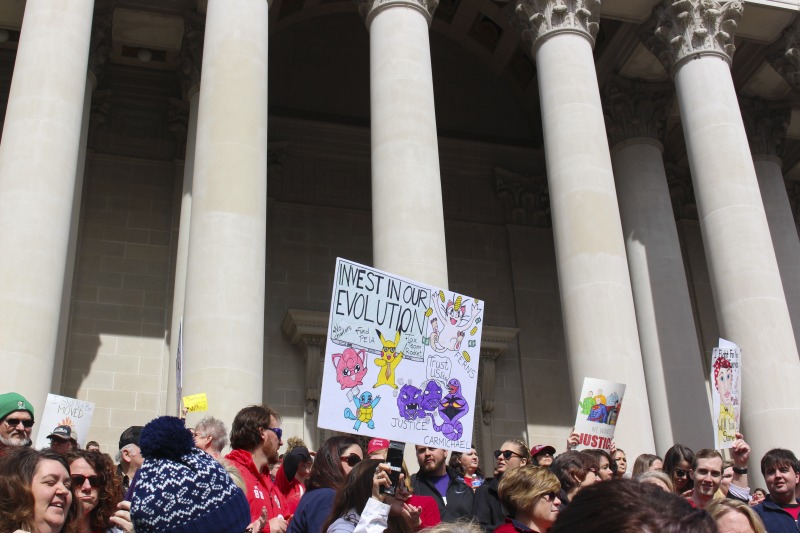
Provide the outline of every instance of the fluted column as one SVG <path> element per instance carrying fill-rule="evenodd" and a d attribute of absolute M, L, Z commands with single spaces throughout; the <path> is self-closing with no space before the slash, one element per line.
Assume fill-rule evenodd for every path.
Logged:
<path fill-rule="evenodd" d="M 701 227 L 721 336 L 742 346 L 742 423 L 756 460 L 773 446 L 792 447 L 800 438 L 800 411 L 796 399 L 796 386 L 800 379 L 800 364 L 777 262 L 730 70 L 730 62 L 734 51 L 733 38 L 743 8 L 739 2 L 683 1 L 669 2 L 656 11 L 657 25 L 653 49 L 674 77 Z"/>
<path fill-rule="evenodd" d="M 375 267 L 441 287 L 448 287 L 446 249 L 428 29 L 438 0 L 360 0 L 360 7 L 370 34 L 370 72 L 373 239 L 373 261 Z"/>
<path fill-rule="evenodd" d="M 788 106 L 778 104 L 778 108 L 760 99 L 750 99 L 740 98 L 743 119 L 750 146 L 757 178 L 773 244 L 793 328 L 796 346 L 800 347 L 800 267 L 800 242 L 782 171 L 783 164 L 780 155 L 782 143 L 787 132 L 791 111 Z"/>
<path fill-rule="evenodd" d="M 179 335 L 185 308 L 186 280 L 192 205 L 192 190 L 200 93 L 200 77 L 202 62 L 203 40 L 203 28 L 195 16 L 187 15 L 185 19 L 185 29 L 180 62 L 181 81 L 184 99 L 189 105 L 181 194 L 179 228 L 175 268 L 171 324 L 167 397 L 167 413 L 178 414 L 180 400 L 176 395 L 177 388 L 176 359 L 180 340 Z"/>
<path fill-rule="evenodd" d="M 516 10 L 526 27 L 523 36 L 530 42 L 537 66 L 547 168 L 562 308 L 573 396 L 578 399 L 584 376 L 607 379 L 627 384 L 623 412 L 616 430 L 616 441 L 620 447 L 641 453 L 655 451 L 626 253 L 592 49 L 599 22 L 599 0 L 582 0 L 564 3 L 559 0 L 521 0 Z"/>
<path fill-rule="evenodd" d="M 266 227 L 268 3 L 263 0 L 209 0 L 207 11 L 192 188 L 191 228 L 188 251 L 184 319 L 184 393 L 188 394 L 204 392 L 208 394 L 210 411 L 228 422 L 242 406 L 263 401 L 263 381 Z"/>
<path fill-rule="evenodd" d="M 692 307 L 662 154 L 663 148 L 660 142 L 664 132 L 664 124 L 674 94 L 671 87 L 664 84 L 652 84 L 611 77 L 604 90 L 609 140 L 630 272 L 654 434 L 658 452 L 663 453 L 677 441 L 698 450 L 713 441 L 700 348 L 693 318 Z"/>
<path fill-rule="evenodd" d="M 51 387 L 66 265 L 87 81 L 87 68 L 94 0 L 71 0 L 67 1 L 29 0 L 26 6 L 0 147 L 0 250 L 4 250 L 0 257 L 0 368 L 16 389 L 41 409 Z"/>

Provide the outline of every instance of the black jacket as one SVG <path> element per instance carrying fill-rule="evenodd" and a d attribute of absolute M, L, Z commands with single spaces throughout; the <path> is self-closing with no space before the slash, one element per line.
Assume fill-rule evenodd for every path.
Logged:
<path fill-rule="evenodd" d="M 446 506 L 444 500 L 430 479 L 421 471 L 412 476 L 412 487 L 415 495 L 428 496 L 432 497 L 437 501 L 442 521 L 451 522 L 463 517 L 472 517 L 473 491 L 451 468 L 446 467 L 447 474 L 450 478 L 446 494 L 447 500 Z"/>
<path fill-rule="evenodd" d="M 753 509 L 760 517 L 769 533 L 794 533 L 800 530 L 800 525 L 792 517 L 792 516 L 779 505 L 768 498 L 757 505 Z"/>
<path fill-rule="evenodd" d="M 484 532 L 490 533 L 497 527 L 503 524 L 508 515 L 504 511 L 498 493 L 499 478 L 495 477 L 482 485 L 476 490 L 473 503 L 472 512 L 479 522 Z"/>

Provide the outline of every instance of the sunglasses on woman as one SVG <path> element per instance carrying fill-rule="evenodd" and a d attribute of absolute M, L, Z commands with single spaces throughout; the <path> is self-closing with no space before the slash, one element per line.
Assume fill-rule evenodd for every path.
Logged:
<path fill-rule="evenodd" d="M 71 475 L 74 487 L 82 487 L 87 479 L 89 480 L 90 486 L 94 488 L 98 488 L 102 486 L 103 482 L 103 478 L 101 476 L 97 475 L 86 476 L 78 474 Z"/>
<path fill-rule="evenodd" d="M 341 456 L 340 458 L 342 462 L 346 462 L 350 467 L 353 467 L 359 463 L 362 459 L 359 455 L 353 453 L 348 456 Z"/>
<path fill-rule="evenodd" d="M 510 450 L 495 450 L 494 452 L 494 456 L 497 460 L 501 455 L 506 459 L 504 460 L 509 460 L 512 456 L 516 456 L 522 458 L 523 456 L 518 453 L 515 452 Z"/>
<path fill-rule="evenodd" d="M 681 469 L 675 469 L 674 471 L 675 475 L 677 478 L 681 478 L 688 477 L 689 473 L 688 471 Z"/>

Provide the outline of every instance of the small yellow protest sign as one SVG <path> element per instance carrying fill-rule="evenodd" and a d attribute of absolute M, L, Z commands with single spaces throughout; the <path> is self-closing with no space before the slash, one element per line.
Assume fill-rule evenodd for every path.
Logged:
<path fill-rule="evenodd" d="M 208 402 L 206 393 L 200 393 L 192 395 L 183 397 L 183 401 L 184 407 L 188 412 L 199 412 L 208 410 Z"/>

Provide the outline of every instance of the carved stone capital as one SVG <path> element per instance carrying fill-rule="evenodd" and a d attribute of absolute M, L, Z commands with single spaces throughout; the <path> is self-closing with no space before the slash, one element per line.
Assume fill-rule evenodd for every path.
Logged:
<path fill-rule="evenodd" d="M 664 134 L 666 122 L 674 95 L 671 84 L 661 83 L 649 83 L 638 80 L 632 80 L 611 74 L 601 93 L 609 144 L 611 148 L 620 143 L 633 138 L 649 138 L 661 141 Z"/>
<path fill-rule="evenodd" d="M 282 325 L 282 330 L 292 343 L 303 350 L 302 355 L 305 367 L 305 409 L 308 414 L 313 414 L 317 409 L 320 397 L 324 351 L 327 336 L 328 322 L 328 313 L 290 309 L 287 313 Z"/>
<path fill-rule="evenodd" d="M 506 203 L 507 223 L 547 228 L 552 226 L 547 180 L 545 176 L 533 176 L 515 173 L 502 168 L 498 167 L 495 170 L 495 185 L 497 196 Z"/>
<path fill-rule="evenodd" d="M 800 92 L 800 23 L 797 22 L 785 30 L 783 38 L 785 43 L 785 49 L 778 52 L 767 57 L 769 63 L 789 84 L 795 92 Z"/>
<path fill-rule="evenodd" d="M 688 170 L 673 163 L 666 163 L 665 168 L 674 214 L 676 220 L 685 219 L 698 220 L 698 215 L 696 201 L 691 178 Z"/>
<path fill-rule="evenodd" d="M 791 118 L 791 108 L 786 104 L 782 102 L 769 103 L 760 98 L 753 98 L 739 97 L 740 108 L 752 155 L 767 155 L 780 157 L 783 142 L 785 138 Z"/>
<path fill-rule="evenodd" d="M 560 32 L 576 33 L 586 37 L 594 48 L 596 36 L 599 30 L 600 0 L 520 0 L 516 8 L 516 13 L 521 26 L 522 37 L 534 49 L 547 37 Z"/>
<path fill-rule="evenodd" d="M 89 60 L 88 69 L 95 77 L 96 83 L 102 78 L 104 71 L 112 50 L 112 26 L 113 8 L 95 9 L 90 40 Z"/>
<path fill-rule="evenodd" d="M 184 99 L 190 100 L 194 92 L 198 90 L 200 85 L 203 54 L 205 18 L 194 12 L 187 12 L 184 17 L 184 32 L 179 62 L 179 73 Z"/>
<path fill-rule="evenodd" d="M 186 101 L 175 98 L 169 98 L 168 123 L 168 129 L 175 137 L 177 146 L 176 149 L 176 155 L 179 159 L 185 154 L 187 139 L 190 106 Z"/>
<path fill-rule="evenodd" d="M 483 423 L 488 426 L 491 422 L 491 414 L 495 408 L 494 395 L 496 380 L 496 362 L 507 350 L 509 345 L 517 336 L 519 329 L 493 326 L 484 326 L 482 332 L 480 356 L 479 384 L 482 398 L 481 406 Z"/>
<path fill-rule="evenodd" d="M 411 8 L 420 12 L 425 18 L 429 27 L 432 22 L 433 14 L 440 0 L 353 0 L 358 4 L 359 12 L 365 19 L 367 27 L 369 28 L 374 17 L 381 11 L 395 7 Z"/>
<path fill-rule="evenodd" d="M 743 4 L 737 1 L 721 2 L 714 0 L 664 0 L 664 4 L 654 11 L 655 31 L 653 35 L 645 39 L 645 43 L 662 63 L 668 72 L 672 72 L 689 58 L 700 55 L 714 55 L 722 58 L 730 65 L 735 50 L 734 35 L 743 11 Z"/>

